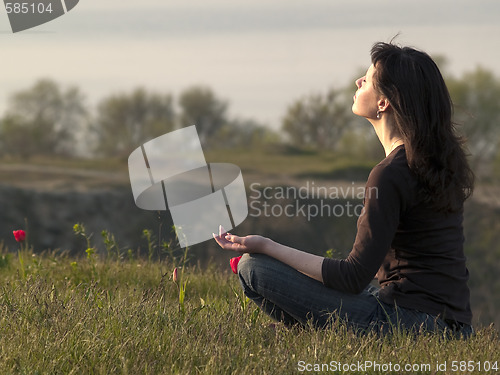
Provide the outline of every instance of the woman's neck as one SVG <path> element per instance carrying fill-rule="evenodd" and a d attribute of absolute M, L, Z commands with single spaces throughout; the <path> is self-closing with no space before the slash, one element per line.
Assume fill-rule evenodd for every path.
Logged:
<path fill-rule="evenodd" d="M 384 149 L 386 156 L 387 156 L 397 147 L 405 143 L 404 142 L 402 136 L 396 131 L 394 126 L 390 126 L 386 121 L 382 120 L 377 123 L 373 125 L 378 138 L 382 145 Z"/>

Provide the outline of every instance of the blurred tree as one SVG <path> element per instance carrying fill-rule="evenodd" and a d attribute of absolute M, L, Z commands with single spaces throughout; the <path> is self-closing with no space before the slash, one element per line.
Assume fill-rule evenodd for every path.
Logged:
<path fill-rule="evenodd" d="M 278 134 L 267 126 L 259 123 L 257 121 L 250 119 L 235 119 L 230 121 L 225 125 L 221 127 L 217 134 L 217 137 L 212 139 L 212 141 L 216 142 L 217 148 L 226 147 L 230 148 L 234 147 L 243 148 L 258 148 L 266 145 L 279 143 L 280 141 Z"/>
<path fill-rule="evenodd" d="M 138 88 L 128 94 L 120 94 L 112 95 L 102 100 L 97 106 L 97 117 L 93 128 L 96 145 L 95 149 L 98 154 L 108 156 L 126 157 L 141 144 L 151 139 L 173 130 L 175 126 L 175 115 L 172 97 L 168 95 L 149 92 L 142 88 Z"/>
<path fill-rule="evenodd" d="M 363 126 L 363 128 L 351 126 L 348 130 L 345 131 L 340 139 L 336 149 L 340 155 L 348 157 L 353 160 L 368 161 L 382 160 L 385 156 L 384 150 L 370 123 L 365 120 Z"/>
<path fill-rule="evenodd" d="M 290 106 L 288 108 L 282 124 L 282 129 L 288 136 L 292 144 L 296 146 L 334 150 L 345 129 L 349 126 L 352 116 L 343 91 L 331 89 L 325 95 L 317 94 L 310 95 L 298 100 Z"/>
<path fill-rule="evenodd" d="M 36 155 L 71 155 L 75 153 L 76 147 L 76 136 L 88 122 L 88 115 L 83 96 L 76 87 L 70 87 L 63 91 L 57 83 L 49 79 L 42 79 L 37 82 L 29 89 L 13 94 L 10 98 L 9 104 L 4 117 L 1 122 L 2 151 L 7 154 L 25 157 Z"/>
<path fill-rule="evenodd" d="M 196 125 L 198 133 L 202 142 L 206 142 L 211 137 L 228 122 L 226 112 L 228 104 L 224 101 L 218 99 L 214 93 L 210 88 L 202 86 L 194 86 L 187 89 L 180 94 L 179 100 L 179 104 L 181 108 L 180 121 L 183 127 L 192 125 Z"/>
<path fill-rule="evenodd" d="M 491 160 L 493 157 L 500 138 L 500 129 L 499 125 L 500 121 L 500 80 L 495 77 L 492 72 L 480 67 L 478 67 L 475 71 L 464 74 L 462 78 L 458 79 L 454 78 L 447 78 L 447 84 L 454 104 L 455 112 L 454 119 L 461 127 L 467 139 L 469 148 L 472 154 L 475 164 L 486 161 Z"/>

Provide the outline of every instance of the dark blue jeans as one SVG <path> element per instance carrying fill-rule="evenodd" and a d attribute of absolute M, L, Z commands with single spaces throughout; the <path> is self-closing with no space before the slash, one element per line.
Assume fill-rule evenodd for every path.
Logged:
<path fill-rule="evenodd" d="M 470 325 L 452 325 L 433 315 L 418 311 L 387 304 L 378 299 L 378 287 L 370 286 L 359 294 L 344 293 L 327 287 L 321 283 L 297 271 L 291 267 L 273 258 L 259 254 L 245 254 L 241 259 L 238 265 L 238 273 L 245 295 L 255 302 L 260 308 L 273 318 L 290 326 L 296 324 L 307 325 L 311 323 L 316 327 L 322 328 L 338 320 L 357 331 L 364 332 L 374 331 L 381 334 L 385 334 L 397 330 L 406 330 L 414 332 L 442 332 L 446 331 L 454 337 L 469 337 L 473 331 Z"/>

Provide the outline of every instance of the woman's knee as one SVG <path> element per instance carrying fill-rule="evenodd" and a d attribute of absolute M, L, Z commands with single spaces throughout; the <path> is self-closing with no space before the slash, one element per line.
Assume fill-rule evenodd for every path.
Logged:
<path fill-rule="evenodd" d="M 240 260 L 237 267 L 238 275 L 246 281 L 249 282 L 254 274 L 255 270 L 259 268 L 259 264 L 263 261 L 262 259 L 263 255 L 259 254 L 251 254 L 245 253 Z"/>
<path fill-rule="evenodd" d="M 238 274 L 241 282 L 254 290 L 259 289 L 259 286 L 265 286 L 275 281 L 276 276 L 281 268 L 287 266 L 273 258 L 263 254 L 244 254 L 238 264 Z"/>

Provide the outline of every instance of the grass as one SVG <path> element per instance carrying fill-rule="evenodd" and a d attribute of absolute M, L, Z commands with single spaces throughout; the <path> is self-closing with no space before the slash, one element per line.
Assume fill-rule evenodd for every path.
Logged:
<path fill-rule="evenodd" d="M 481 328 L 470 341 L 447 339 L 437 334 L 414 337 L 399 333 L 381 338 L 372 335 L 360 336 L 340 325 L 322 331 L 309 328 L 288 329 L 279 324 L 275 325 L 243 296 L 236 277 L 228 270 L 222 271 L 213 266 L 203 269 L 175 264 L 171 261 L 151 261 L 147 259 L 106 257 L 88 253 L 80 258 L 70 257 L 64 253 L 48 252 L 36 255 L 25 245 L 17 254 L 0 249 L 0 374 L 286 374 L 309 373 L 348 373 L 440 373 L 452 374 L 475 373 L 479 367 L 500 365 L 500 344 L 497 332 L 492 328 Z M 171 275 L 175 265 L 181 269 L 178 282 L 174 282 Z M 180 303 L 179 288 L 186 283 L 185 300 Z M 412 371 L 394 370 L 406 364 L 415 366 Z M 437 371 L 437 364 L 444 366 L 446 361 L 446 371 Z M 347 371 L 325 371 L 348 367 L 353 366 Z"/>
<path fill-rule="evenodd" d="M 326 171 L 340 159 L 342 163 L 349 162 L 353 163 L 352 159 L 332 152 L 311 150 L 302 152 L 285 150 L 277 146 L 277 150 L 269 149 L 262 149 L 246 148 L 209 150 L 204 153 L 207 162 L 235 163 L 243 169 L 265 173 L 283 172 L 284 167 L 287 174 L 306 173 L 311 167 L 313 171 Z M 0 158 L 2 165 L 21 165 L 26 164 L 40 166 L 45 166 L 75 169 L 88 169 L 98 171 L 118 171 L 127 172 L 127 158 L 118 159 L 114 158 L 69 158 L 38 156 L 29 159 L 9 158 Z M 364 160 L 353 160 L 362 162 Z"/>
<path fill-rule="evenodd" d="M 109 158 L 89 158 L 67 157 L 37 155 L 26 159 L 17 157 L 2 157 L 0 160 L 2 165 L 30 165 L 43 167 L 44 166 L 60 168 L 76 169 L 98 171 L 118 171 L 127 172 L 127 159 Z"/>
<path fill-rule="evenodd" d="M 340 325 L 321 331 L 309 328 L 288 329 L 275 324 L 243 296 L 236 277 L 228 270 L 221 271 L 214 266 L 183 268 L 180 257 L 159 262 L 148 255 L 144 260 L 114 248 L 114 238 L 107 236 L 107 256 L 97 256 L 89 242 L 81 257 L 71 257 L 65 253 L 47 252 L 37 255 L 25 245 L 19 252 L 9 252 L 0 245 L 0 374 L 224 374 L 377 373 L 440 374 L 497 373 L 500 365 L 500 342 L 497 331 L 492 327 L 477 327 L 477 334 L 468 341 L 447 339 L 439 335 L 426 334 L 415 338 L 400 332 L 383 338 L 370 335 L 360 336 Z M 288 154 L 244 152 L 206 153 L 209 162 L 233 162 L 246 171 L 269 176 L 290 174 L 296 177 L 343 178 L 335 173 L 361 163 L 324 153 Z M 57 165 L 61 167 L 93 169 L 95 161 L 67 161 Z M 99 167 L 103 170 L 119 170 L 126 174 L 126 163 L 102 162 Z M 184 270 L 176 284 L 171 275 L 175 266 Z M 405 364 L 416 366 L 410 371 L 404 371 Z M 185 297 L 179 297 L 185 285 Z M 39 165 L 51 164 L 44 161 Z"/>
<path fill-rule="evenodd" d="M 206 153 L 206 159 L 210 162 L 220 162 L 233 163 L 239 166 L 245 175 L 255 173 L 261 176 L 271 175 L 273 176 L 278 175 L 291 176 L 301 178 L 312 177 L 320 179 L 336 179 L 351 178 L 348 174 L 349 170 L 353 168 L 361 168 L 366 175 L 377 162 L 340 155 L 336 153 L 324 151 L 296 152 L 285 152 L 280 149 L 275 151 L 271 150 L 261 150 L 241 149 L 236 152 L 233 150 L 226 150 L 210 151 Z"/>

